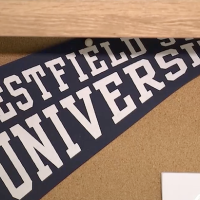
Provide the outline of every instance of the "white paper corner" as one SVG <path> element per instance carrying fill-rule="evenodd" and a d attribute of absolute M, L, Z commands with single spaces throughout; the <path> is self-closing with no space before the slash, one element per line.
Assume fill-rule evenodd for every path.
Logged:
<path fill-rule="evenodd" d="M 172 173 L 164 172 L 161 174 L 162 192 L 162 200 L 200 200 L 200 173 Z"/>

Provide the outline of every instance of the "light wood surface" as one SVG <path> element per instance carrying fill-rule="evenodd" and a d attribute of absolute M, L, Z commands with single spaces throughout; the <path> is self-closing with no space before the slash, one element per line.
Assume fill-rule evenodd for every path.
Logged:
<path fill-rule="evenodd" d="M 84 0 L 30 0 L 8 0 L 4 1 L 0 0 L 0 36 L 40 36 L 77 37 L 200 37 L 200 0 L 140 0 Z"/>

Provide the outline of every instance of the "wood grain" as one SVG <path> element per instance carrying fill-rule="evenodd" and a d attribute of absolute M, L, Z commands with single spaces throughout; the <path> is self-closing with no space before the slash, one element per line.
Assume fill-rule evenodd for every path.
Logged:
<path fill-rule="evenodd" d="M 200 1 L 196 0 L 162 0 L 158 1 L 152 0 L 100 0 L 96 1 L 92 0 L 57 0 L 53 1 L 41 0 L 35 0 L 31 1 L 25 0 L 10 0 L 6 1 L 0 1 L 0 36 L 15 36 L 66 37 L 200 37 Z"/>

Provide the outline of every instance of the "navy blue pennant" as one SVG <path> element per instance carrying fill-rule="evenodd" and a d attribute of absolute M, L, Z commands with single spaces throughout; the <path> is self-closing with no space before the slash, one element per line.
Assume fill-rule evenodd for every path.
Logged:
<path fill-rule="evenodd" d="M 105 38 L 99 39 L 86 39 L 82 38 L 71 40 L 40 52 L 33 54 L 0 67 L 0 189 L 0 199 L 5 200 L 21 199 L 26 200 L 39 200 L 59 183 L 145 115 L 174 92 L 200 74 L 200 40 L 191 38 L 183 39 L 164 38 L 156 39 L 122 38 L 112 39 Z"/>

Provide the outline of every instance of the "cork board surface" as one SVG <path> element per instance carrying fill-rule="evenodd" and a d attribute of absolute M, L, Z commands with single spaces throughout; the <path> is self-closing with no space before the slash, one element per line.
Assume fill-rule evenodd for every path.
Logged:
<path fill-rule="evenodd" d="M 90 199 L 101 200 L 139 200 L 137 199 L 147 200 L 152 199 L 157 200 L 161 200 L 161 186 L 160 179 L 161 172 L 200 172 L 200 158 L 199 153 L 200 135 L 199 131 L 200 127 L 200 108 L 199 103 L 200 95 L 199 91 L 200 81 L 200 76 L 184 86 L 165 100 L 101 151 L 68 177 L 45 196 L 41 200 L 63 200 L 67 199 L 78 200 L 86 200 Z M 66 40 L 67 39 L 61 38 L 0 38 L 0 66 L 34 52 Z"/>

